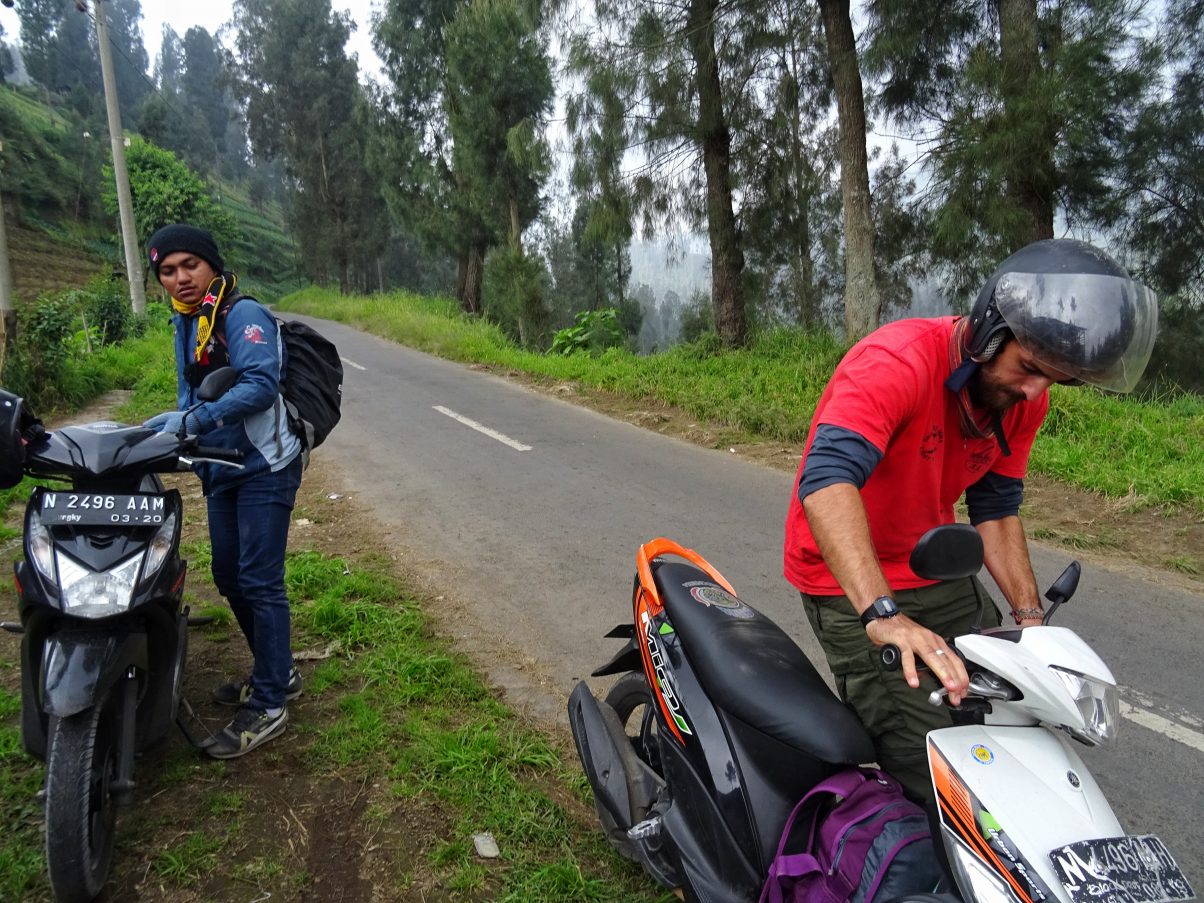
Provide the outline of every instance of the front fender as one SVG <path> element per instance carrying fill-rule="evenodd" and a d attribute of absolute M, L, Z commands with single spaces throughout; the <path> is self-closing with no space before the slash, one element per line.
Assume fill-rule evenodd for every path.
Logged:
<path fill-rule="evenodd" d="M 145 633 L 67 632 L 50 635 L 46 640 L 42 662 L 41 688 L 42 708 L 47 714 L 63 718 L 83 711 L 100 701 L 130 666 L 147 668 L 147 643 Z"/>

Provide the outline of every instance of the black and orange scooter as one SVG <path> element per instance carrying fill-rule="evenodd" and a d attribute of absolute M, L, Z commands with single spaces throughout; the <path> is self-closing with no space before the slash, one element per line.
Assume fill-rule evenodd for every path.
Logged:
<path fill-rule="evenodd" d="M 837 699 L 796 644 L 770 620 L 740 600 L 724 577 L 697 553 L 663 537 L 639 547 L 634 594 L 634 623 L 617 627 L 606 636 L 629 640 L 624 650 L 592 675 L 623 675 L 601 701 L 581 682 L 569 697 L 570 724 L 604 830 L 618 851 L 639 862 L 663 886 L 683 889 L 687 899 L 714 901 L 756 901 L 790 810 L 806 791 L 841 768 L 874 759 L 873 743 L 856 717 Z"/>

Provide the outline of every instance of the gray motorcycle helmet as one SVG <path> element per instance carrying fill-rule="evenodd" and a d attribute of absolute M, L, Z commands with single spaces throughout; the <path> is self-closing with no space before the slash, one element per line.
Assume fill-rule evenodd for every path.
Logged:
<path fill-rule="evenodd" d="M 1043 366 L 1066 375 L 1068 382 L 1081 382 L 1119 393 L 1133 390 L 1149 361 L 1157 329 L 1157 300 L 1150 290 L 1137 282 L 1108 254 L 1085 242 L 1068 239 L 1050 239 L 1030 244 L 1005 260 L 984 285 L 970 314 L 965 342 L 967 356 L 981 363 L 991 360 L 1009 334 Z"/>

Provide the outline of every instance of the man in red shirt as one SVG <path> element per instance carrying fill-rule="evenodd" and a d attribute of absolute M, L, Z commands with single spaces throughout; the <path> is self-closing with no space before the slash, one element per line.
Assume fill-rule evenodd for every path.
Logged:
<path fill-rule="evenodd" d="M 1019 514 L 1030 449 L 1049 406 L 1048 387 L 1053 383 L 1088 383 L 1114 391 L 1131 391 L 1147 364 L 1156 331 L 1156 299 L 1105 253 L 1080 241 L 1050 240 L 1030 245 L 1008 258 L 985 284 L 969 317 L 904 320 L 884 326 L 855 345 L 841 361 L 817 405 L 786 520 L 785 576 L 799 591 L 843 699 L 855 709 L 875 741 L 879 764 L 895 775 L 914 798 L 932 797 L 923 741 L 928 731 L 951 724 L 948 709 L 930 706 L 915 664 L 921 658 L 956 706 L 969 687 L 965 667 L 943 639 L 971 631 L 985 590 L 976 578 L 935 583 L 913 574 L 907 560 L 917 540 L 933 526 L 954 522 L 954 505 L 964 493 L 970 520 L 984 540 L 984 560 L 1020 627 L 1041 624 L 1043 612 Z M 884 671 L 874 648 L 891 642 L 901 650 L 902 672 Z M 999 610 L 987 603 L 982 626 L 1000 626 Z"/>

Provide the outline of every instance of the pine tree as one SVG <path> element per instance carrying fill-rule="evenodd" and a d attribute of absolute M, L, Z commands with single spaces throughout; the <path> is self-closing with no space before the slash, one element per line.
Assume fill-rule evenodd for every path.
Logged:
<path fill-rule="evenodd" d="M 429 248 L 452 256 L 457 262 L 456 296 L 465 312 L 479 314 L 486 252 L 499 238 L 468 193 L 468 183 L 455 169 L 449 114 L 447 46 L 444 28 L 467 3 L 463 0 L 387 0 L 375 22 L 373 45 L 382 61 L 389 86 L 374 95 L 375 121 L 369 146 L 370 166 L 381 182 L 392 216 Z"/>
<path fill-rule="evenodd" d="M 1053 235 L 1056 221 L 1084 232 L 1107 221 L 1115 211 L 1112 199 L 1125 131 L 1134 120 L 1155 74 L 1138 36 L 1144 0 L 910 0 L 871 0 L 867 8 L 870 41 L 863 59 L 882 84 L 877 101 L 922 143 L 929 155 L 927 194 L 934 209 L 932 247 L 935 257 L 949 266 L 954 290 L 969 298 L 998 261 L 1023 245 Z"/>
<path fill-rule="evenodd" d="M 376 256 L 387 233 L 379 221 L 383 208 L 372 201 L 379 198 L 364 169 L 365 103 L 354 60 L 347 58 L 345 47 L 351 26 L 346 15 L 332 12 L 330 0 L 237 0 L 234 8 L 237 37 L 236 84 L 245 101 L 250 138 L 257 156 L 282 160 L 292 185 L 289 195 L 290 216 L 308 275 L 318 281 L 336 281 L 342 292 L 350 291 L 357 271 L 362 273 Z"/>
<path fill-rule="evenodd" d="M 745 259 L 734 199 L 732 140 L 724 82 L 731 65 L 724 55 L 730 20 L 740 18 L 740 4 L 723 7 L 715 0 L 689 0 L 681 4 L 619 0 L 596 6 L 597 28 L 583 29 L 570 38 L 570 69 L 583 83 L 584 95 L 576 101 L 572 117 L 578 133 L 609 111 L 622 110 L 622 121 L 605 123 L 626 147 L 640 147 L 646 159 L 633 180 L 631 194 L 649 234 L 656 223 L 680 218 L 707 229 L 712 254 L 712 292 L 715 326 L 724 344 L 733 347 L 746 343 L 747 327 L 743 278 Z"/>

